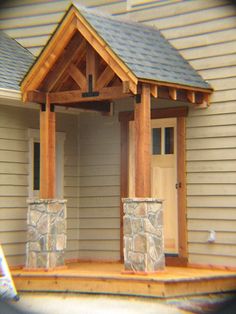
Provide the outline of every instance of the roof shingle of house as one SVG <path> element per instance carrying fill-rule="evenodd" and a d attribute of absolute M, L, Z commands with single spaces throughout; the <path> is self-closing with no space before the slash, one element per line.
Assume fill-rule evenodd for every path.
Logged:
<path fill-rule="evenodd" d="M 20 82 L 22 78 L 28 70 L 35 58 L 28 50 L 24 48 L 13 39 L 6 34 L 0 30 L 0 88 L 15 90 L 20 90 Z"/>
<path fill-rule="evenodd" d="M 137 78 L 190 86 L 192 87 L 207 88 L 205 89 L 212 88 L 180 54 L 162 35 L 158 29 L 139 23 L 115 19 L 117 18 L 95 14 L 89 10 L 81 10 L 77 7 L 80 12 L 98 34 L 127 66 L 135 74 Z"/>

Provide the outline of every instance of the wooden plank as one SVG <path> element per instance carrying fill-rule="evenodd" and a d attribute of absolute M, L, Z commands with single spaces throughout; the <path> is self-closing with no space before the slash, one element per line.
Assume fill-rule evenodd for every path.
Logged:
<path fill-rule="evenodd" d="M 119 218 L 120 216 L 119 208 L 118 207 L 112 208 L 112 209 L 108 207 L 109 208 L 80 208 L 80 217 L 83 218 Z"/>
<path fill-rule="evenodd" d="M 178 117 L 187 116 L 188 112 L 188 107 L 182 107 L 165 108 L 153 109 L 151 111 L 151 119 L 157 119 L 174 117 Z M 119 121 L 126 120 L 130 121 L 133 120 L 134 120 L 134 112 L 132 111 L 125 111 L 123 112 L 119 112 Z"/>
<path fill-rule="evenodd" d="M 123 231 L 123 218 L 124 214 L 122 198 L 124 198 L 128 197 L 129 193 L 128 188 L 128 163 L 129 141 L 129 122 L 126 120 L 121 120 L 120 125 L 120 141 L 121 145 L 120 150 L 120 200 L 121 198 L 120 205 L 120 257 L 122 262 L 124 260 L 123 243 L 124 232 Z"/>
<path fill-rule="evenodd" d="M 187 224 L 186 215 L 187 211 L 186 206 L 186 179 L 185 156 L 185 150 L 186 152 L 185 142 L 186 132 L 185 117 L 178 117 L 177 120 L 177 174 L 178 182 L 181 184 L 178 189 L 178 216 L 179 250 L 179 256 L 182 258 L 187 258 Z"/>
<path fill-rule="evenodd" d="M 205 243 L 190 243 L 189 246 L 189 253 L 204 254 L 208 254 L 214 256 L 214 255 L 223 256 L 236 256 L 235 251 L 236 253 L 236 245 L 232 244 L 226 244 L 228 245 L 214 243 L 214 245 L 210 245 Z"/>
<path fill-rule="evenodd" d="M 68 13 L 67 18 L 63 20 L 62 24 L 53 37 L 50 41 L 50 44 L 46 47 L 34 66 L 29 72 L 24 79 L 21 85 L 21 89 L 23 93 L 28 90 L 33 90 L 37 89 L 40 84 L 43 80 L 49 71 L 55 63 L 58 57 L 62 52 L 65 48 L 76 31 L 76 28 L 74 14 Z M 58 40 L 60 40 L 60 45 L 58 45 Z"/>
<path fill-rule="evenodd" d="M 150 86 L 143 84 L 142 87 L 141 98 L 141 102 L 135 104 L 135 113 L 134 111 L 135 119 L 135 174 L 135 197 L 151 197 L 151 122 L 151 101 Z"/>
<path fill-rule="evenodd" d="M 62 104 L 64 105 L 72 103 L 81 102 L 97 101 L 108 100 L 112 99 L 112 100 L 125 98 L 130 96 L 130 94 L 125 94 L 124 95 L 122 86 L 116 86 L 112 87 L 106 87 L 102 88 L 99 92 L 99 95 L 95 97 L 93 96 L 84 97 L 83 94 L 87 92 L 87 90 L 79 91 L 81 90 L 76 90 L 61 92 L 53 92 L 49 95 L 51 103 L 58 104 Z"/>
<path fill-rule="evenodd" d="M 158 86 L 156 85 L 151 85 L 151 94 L 154 98 L 158 98 Z"/>
<path fill-rule="evenodd" d="M 68 72 L 69 74 L 74 80 L 81 89 L 86 89 L 87 85 L 87 81 L 86 78 L 80 70 L 72 63 L 71 63 L 68 68 Z"/>
<path fill-rule="evenodd" d="M 169 94 L 171 99 L 173 100 L 177 100 L 177 89 L 173 88 L 169 88 Z"/>
<path fill-rule="evenodd" d="M 96 83 L 96 89 L 98 90 L 102 89 L 102 88 L 107 86 L 110 81 L 112 80 L 115 75 L 114 71 L 109 67 L 111 66 L 106 66 L 106 67 L 99 77 L 98 78 L 98 79 Z"/>

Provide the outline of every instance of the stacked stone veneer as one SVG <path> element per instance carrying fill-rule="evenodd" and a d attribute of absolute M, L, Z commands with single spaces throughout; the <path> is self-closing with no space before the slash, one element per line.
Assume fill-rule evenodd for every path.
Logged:
<path fill-rule="evenodd" d="M 36 269 L 40 268 L 45 269 L 51 269 L 65 265 L 64 264 L 64 254 L 66 246 L 66 200 L 47 200 L 33 200 L 28 201 L 27 228 L 26 266 L 27 269 Z"/>
<path fill-rule="evenodd" d="M 164 269 L 165 265 L 163 230 L 163 211 L 162 200 L 151 198 L 129 198 L 123 199 L 124 209 L 124 257 L 125 269 L 126 271 L 141 272 L 155 272 Z"/>

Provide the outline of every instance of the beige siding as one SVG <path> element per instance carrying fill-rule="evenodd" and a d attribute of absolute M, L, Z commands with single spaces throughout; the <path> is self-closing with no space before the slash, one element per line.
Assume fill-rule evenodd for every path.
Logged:
<path fill-rule="evenodd" d="M 17 108 L 0 105 L 0 199 L 0 240 L 10 265 L 25 264 L 26 223 L 27 209 L 26 201 L 28 197 L 29 155 L 28 128 L 38 129 L 39 125 L 39 112 L 36 110 L 31 110 L 24 108 Z M 77 116 L 57 114 L 57 127 L 59 131 L 66 133 L 65 150 L 65 198 L 69 197 L 74 200 L 74 206 L 68 205 L 68 249 L 67 256 L 68 258 L 76 256 L 78 247 L 77 242 L 77 203 L 77 198 L 78 194 L 77 187 L 77 165 L 70 156 L 77 153 L 77 139 L 75 135 L 77 132 Z M 71 176 L 66 170 L 67 166 L 71 168 L 76 180 L 71 180 Z"/>
<path fill-rule="evenodd" d="M 38 55 L 56 28 L 57 25 L 64 15 L 71 1 L 67 0 L 50 0 L 52 1 L 38 0 L 21 1 L 15 0 L 17 1 L 9 1 L 5 2 L 0 11 L 0 29 L 4 30 L 10 36 L 18 41 L 23 46 L 29 49 L 33 55 Z M 88 7 L 95 10 L 99 9 L 104 12 L 110 13 L 125 12 L 126 8 L 126 1 L 120 0 L 111 0 L 107 1 L 101 0 L 79 0 L 78 3 L 82 6 Z"/>
<path fill-rule="evenodd" d="M 120 233 L 119 229 L 120 225 L 120 219 L 119 206 L 120 202 L 119 173 L 120 151 L 119 132 L 119 123 L 117 117 L 105 117 L 95 113 L 85 113 L 80 115 L 79 120 L 80 130 L 79 128 L 80 142 L 80 160 L 79 171 L 80 175 L 79 182 L 80 189 L 79 228 L 79 258 L 86 259 L 119 260 L 120 256 Z"/>

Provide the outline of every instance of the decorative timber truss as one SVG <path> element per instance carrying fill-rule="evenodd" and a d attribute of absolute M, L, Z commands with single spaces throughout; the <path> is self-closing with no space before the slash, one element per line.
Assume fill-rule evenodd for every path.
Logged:
<path fill-rule="evenodd" d="M 209 95 L 213 92 L 211 88 L 196 87 L 151 79 L 146 79 L 138 77 L 107 42 L 76 6 L 72 5 L 48 43 L 23 80 L 21 86 L 23 100 L 41 104 L 40 119 L 40 140 L 42 147 L 41 151 L 40 182 L 41 189 L 40 194 L 41 198 L 54 198 L 55 194 L 55 117 L 54 106 L 71 107 L 101 112 L 108 115 L 112 108 L 112 102 L 122 98 L 133 97 L 135 105 L 134 113 L 136 124 L 137 144 L 139 152 L 136 156 L 136 166 L 139 172 L 140 180 L 136 180 L 136 196 L 150 196 L 150 157 L 148 153 L 151 139 L 150 126 L 151 96 L 155 98 L 164 98 L 189 102 L 198 108 L 203 108 L 209 106 Z"/>

